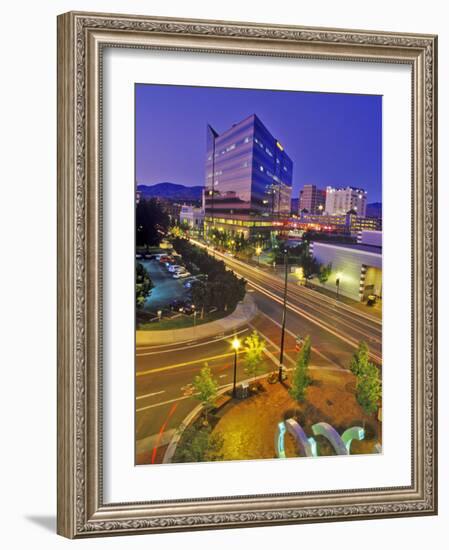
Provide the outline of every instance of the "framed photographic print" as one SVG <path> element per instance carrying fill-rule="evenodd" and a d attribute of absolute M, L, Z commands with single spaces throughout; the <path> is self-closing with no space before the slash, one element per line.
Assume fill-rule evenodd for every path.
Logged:
<path fill-rule="evenodd" d="M 328 29 L 71 12 L 58 17 L 58 533 L 71 538 L 106 535 L 425 515 L 437 513 L 436 362 L 436 257 L 437 37 L 430 35 Z"/>

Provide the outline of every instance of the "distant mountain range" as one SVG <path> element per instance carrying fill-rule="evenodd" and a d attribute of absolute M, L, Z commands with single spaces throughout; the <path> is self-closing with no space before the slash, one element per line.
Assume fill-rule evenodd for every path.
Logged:
<path fill-rule="evenodd" d="M 177 184 L 169 182 L 162 182 L 152 185 L 147 185 L 141 184 L 137 185 L 137 189 L 143 198 L 148 198 L 157 197 L 170 200 L 185 201 L 201 201 L 203 186 L 195 186 L 189 187 L 181 184 Z"/>

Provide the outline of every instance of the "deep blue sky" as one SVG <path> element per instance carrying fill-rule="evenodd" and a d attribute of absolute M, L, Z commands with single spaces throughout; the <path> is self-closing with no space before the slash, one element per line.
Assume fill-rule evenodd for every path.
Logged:
<path fill-rule="evenodd" d="M 206 140 L 206 126 L 208 122 L 219 134 L 252 113 L 256 113 L 268 129 L 282 144 L 293 162 L 293 198 L 297 197 L 300 189 L 304 184 L 311 183 L 323 188 L 328 185 L 362 187 L 368 191 L 368 202 L 381 201 L 381 118 L 382 100 L 381 96 L 219 88 L 136 84 L 136 179 L 138 184 L 153 184 L 166 181 L 188 185 L 204 185 L 204 171 Z"/>

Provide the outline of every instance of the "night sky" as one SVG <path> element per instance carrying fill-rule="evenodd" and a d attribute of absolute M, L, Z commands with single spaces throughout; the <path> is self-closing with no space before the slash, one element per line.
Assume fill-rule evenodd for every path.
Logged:
<path fill-rule="evenodd" d="M 381 120 L 382 96 L 219 88 L 138 84 L 135 88 L 136 94 L 136 178 L 138 184 L 154 184 L 166 181 L 191 186 L 204 184 L 204 172 L 206 141 L 206 125 L 210 124 L 219 134 L 252 113 L 257 114 L 267 128 L 281 143 L 293 162 L 293 189 L 292 198 L 296 198 L 303 184 L 314 184 L 324 189 L 327 185 L 360 187 L 368 190 L 368 202 L 381 202 Z"/>

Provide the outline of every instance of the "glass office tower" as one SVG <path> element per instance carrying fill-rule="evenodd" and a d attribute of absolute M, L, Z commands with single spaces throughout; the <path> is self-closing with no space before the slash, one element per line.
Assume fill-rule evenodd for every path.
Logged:
<path fill-rule="evenodd" d="M 219 135 L 211 126 L 207 127 L 206 177 L 205 186 L 205 204 L 206 216 L 233 217 L 231 218 L 261 216 L 273 218 L 289 216 L 290 210 L 293 164 L 280 142 L 275 139 L 254 113 Z"/>

